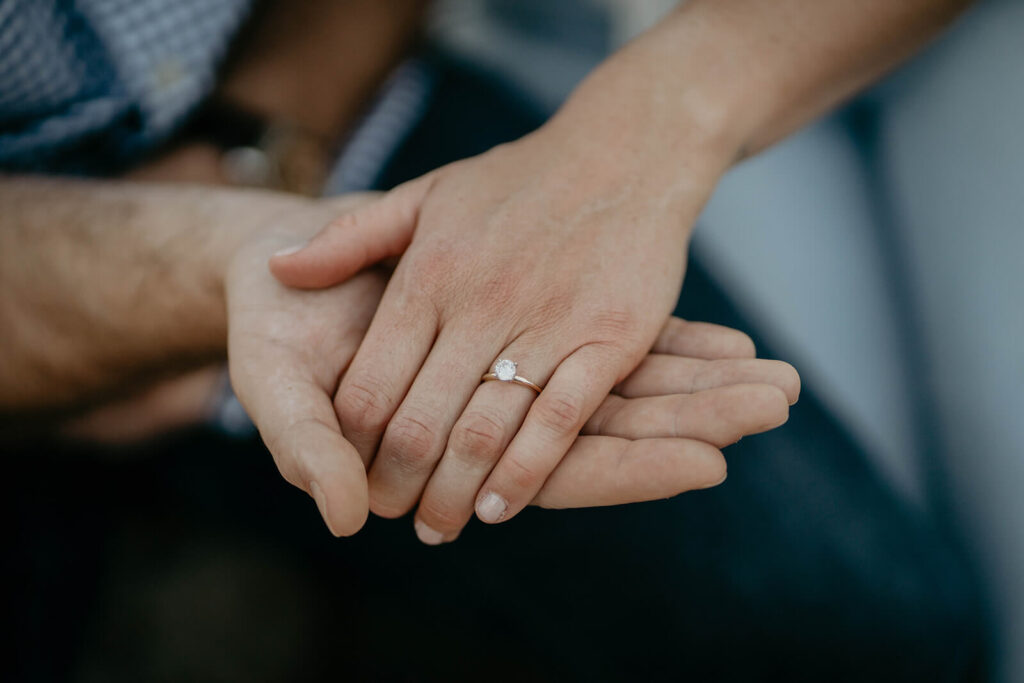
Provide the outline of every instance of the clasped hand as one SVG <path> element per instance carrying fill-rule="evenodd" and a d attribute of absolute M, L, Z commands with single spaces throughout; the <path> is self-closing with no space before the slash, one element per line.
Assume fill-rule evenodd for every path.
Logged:
<path fill-rule="evenodd" d="M 261 314 L 232 323 L 230 355 L 233 381 L 286 478 L 312 495 L 334 534 L 354 533 L 370 511 L 391 518 L 415 510 L 420 539 L 432 543 L 454 540 L 474 513 L 489 524 L 508 520 L 530 503 L 554 507 L 604 505 L 665 497 L 723 481 L 726 470 L 720 447 L 784 422 L 800 387 L 796 373 L 785 363 L 753 359 L 753 345 L 741 332 L 668 318 L 684 274 L 686 236 L 657 202 L 629 187 L 581 190 L 518 142 L 441 169 L 341 215 L 301 249 L 286 250 L 270 260 L 271 272 L 289 288 L 281 287 L 252 267 L 243 269 L 252 281 L 237 293 L 248 302 L 260 290 Z M 525 386 L 480 380 L 499 357 L 516 360 L 520 374 L 545 387 L 539 395 Z M 389 279 L 367 267 L 398 254 L 403 257 Z M 251 372 L 251 360 L 259 357 L 262 372 Z"/>

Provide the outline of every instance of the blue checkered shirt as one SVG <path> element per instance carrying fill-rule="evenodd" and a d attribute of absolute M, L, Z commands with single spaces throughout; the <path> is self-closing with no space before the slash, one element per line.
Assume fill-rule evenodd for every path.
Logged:
<path fill-rule="evenodd" d="M 212 89 L 218 67 L 230 43 L 249 11 L 252 0 L 0 0 L 0 170 L 95 175 L 116 172 L 166 140 Z"/>

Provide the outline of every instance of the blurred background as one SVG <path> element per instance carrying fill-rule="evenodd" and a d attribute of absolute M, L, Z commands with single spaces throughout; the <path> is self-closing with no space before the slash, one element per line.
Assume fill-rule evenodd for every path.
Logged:
<path fill-rule="evenodd" d="M 818 403 L 855 439 L 896 496 L 882 507 L 904 521 L 902 505 L 965 547 L 981 578 L 996 682 L 1024 681 L 1024 451 L 1024 132 L 1024 4 L 1017 0 L 982 0 L 936 43 L 852 103 L 727 174 L 698 223 L 693 252 L 771 352 L 798 367 L 810 397 L 795 408 L 815 414 Z M 173 443 L 140 467 L 102 452 L 91 461 L 36 458 L 14 467 L 15 492 L 8 501 L 19 524 L 9 562 L 16 601 L 26 633 L 48 635 L 33 641 L 26 660 L 75 670 L 74 680 L 137 680 L 138 671 L 163 671 L 165 680 L 319 680 L 321 672 L 347 672 L 350 680 L 392 679 L 431 679 L 429 644 L 406 641 L 397 649 L 361 631 L 361 614 L 382 614 L 396 624 L 414 621 L 406 601 L 422 587 L 399 588 L 417 571 L 426 584 L 452 591 L 472 585 L 486 593 L 493 586 L 472 571 L 474 563 L 519 547 L 535 552 L 524 572 L 546 558 L 544 545 L 531 546 L 529 522 L 500 529 L 483 541 L 472 526 L 447 552 L 453 567 L 466 566 L 464 576 L 424 559 L 409 530 L 371 519 L 370 528 L 343 546 L 329 546 L 309 501 L 282 485 L 265 452 L 255 466 L 246 417 L 229 397 L 217 410 L 217 430 L 229 440 Z M 609 53 L 653 23 L 676 3 L 664 0 L 437 0 L 430 8 L 425 53 L 438 52 L 478 70 L 473 78 L 506 82 L 531 126 L 554 111 L 578 81 Z M 426 104 L 430 90 L 471 99 L 472 86 L 432 83 L 428 62 L 412 58 L 398 67 L 354 129 L 328 180 L 329 194 L 384 186 L 426 170 L 408 160 L 442 136 Z M 347 647 L 378 658 L 384 669 L 351 669 L 351 662 L 325 659 L 339 615 L 351 614 L 356 634 Z M 480 135 L 464 122 L 455 135 L 465 147 L 445 154 L 473 154 L 472 143 L 524 133 L 490 104 L 467 103 L 466 111 L 489 110 L 492 132 Z M 684 496 L 672 508 L 684 530 L 699 538 L 700 514 L 714 516 L 725 491 Z M 474 623 L 447 616 L 443 589 L 425 607 L 454 638 L 479 636 Z M 553 539 L 569 538 L 584 512 L 543 517 Z M 615 517 L 586 512 L 631 534 L 644 515 L 632 508 Z M 569 637 L 553 625 L 535 624 L 542 647 Z M 540 666 L 559 681 L 559 653 L 543 650 Z M 513 662 L 493 680 L 536 680 Z M 635 547 L 625 542 L 606 551 L 628 565 Z M 769 451 L 775 435 L 765 435 L 736 446 Z M 742 468 L 730 472 L 733 498 L 744 490 Z M 119 660 L 122 644 L 141 634 L 141 645 Z M 812 499 L 805 508 L 829 514 L 829 500 Z M 726 596 L 741 583 L 728 576 L 719 587 Z M 473 652 L 466 652 L 464 675 L 475 676 Z M 512 605 L 530 613 L 527 597 L 513 595 Z M 351 572 L 353 585 L 338 585 L 336 572 Z M 80 629 L 61 615 L 85 613 Z M 53 535 L 51 544 L 31 537 L 40 530 Z M 356 567 L 356 556 L 375 558 L 368 567 Z M 495 642 L 515 629 L 501 623 Z M 821 481 L 806 489 L 830 494 Z M 845 482 L 832 481 L 837 500 Z M 821 603 L 808 611 L 830 616 Z"/>
<path fill-rule="evenodd" d="M 748 317 L 859 438 L 887 477 L 905 496 L 957 529 L 977 559 L 990 593 L 1001 645 L 997 659 L 1000 680 L 1024 682 L 1024 377 L 1024 22 L 1024 4 L 1016 0 L 982 0 L 933 46 L 845 108 L 729 173 L 699 222 L 694 248 Z M 432 29 L 438 40 L 504 72 L 551 110 L 608 51 L 650 25 L 675 4 L 671 0 L 445 1 L 440 2 Z"/>

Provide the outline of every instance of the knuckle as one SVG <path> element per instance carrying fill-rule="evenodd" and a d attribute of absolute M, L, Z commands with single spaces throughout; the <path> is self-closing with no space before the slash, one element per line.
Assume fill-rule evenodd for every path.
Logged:
<path fill-rule="evenodd" d="M 468 413 L 461 418 L 454 428 L 450 438 L 452 451 L 459 456 L 471 460 L 481 462 L 489 462 L 498 454 L 504 443 L 505 427 L 503 423 L 495 417 L 486 413 L 477 411 Z"/>
<path fill-rule="evenodd" d="M 333 219 L 328 224 L 325 232 L 330 232 L 344 234 L 358 227 L 360 220 L 358 211 L 350 211 L 339 215 Z"/>
<path fill-rule="evenodd" d="M 414 257 L 409 259 L 408 264 L 405 268 L 403 284 L 407 286 L 410 291 L 434 291 L 440 289 L 444 289 L 458 270 L 456 266 L 456 256 L 457 248 L 445 240 L 436 238 L 430 244 L 419 248 L 415 253 Z"/>
<path fill-rule="evenodd" d="M 530 343 L 547 343 L 553 336 L 565 334 L 567 328 L 572 328 L 575 323 L 572 318 L 573 306 L 577 300 L 567 288 L 559 285 L 554 285 L 541 291 L 533 290 L 519 293 L 516 299 L 522 303 L 520 310 L 522 314 L 516 332 L 522 341 Z M 508 307 L 494 306 L 495 315 L 504 315 Z"/>
<path fill-rule="evenodd" d="M 513 485 L 522 490 L 533 490 L 539 487 L 542 482 L 542 477 L 535 467 L 519 458 L 512 457 L 507 459 L 507 469 L 506 473 Z"/>
<path fill-rule="evenodd" d="M 532 312 L 534 317 L 539 321 L 538 327 L 545 333 L 552 326 L 566 319 L 571 313 L 578 299 L 573 288 L 569 286 L 555 286 L 545 292 L 544 297 L 539 299 L 534 303 Z"/>
<path fill-rule="evenodd" d="M 472 513 L 472 509 L 462 510 L 434 496 L 427 496 L 421 500 L 418 510 L 418 516 L 433 529 L 442 532 L 451 532 L 458 531 L 468 520 Z"/>
<path fill-rule="evenodd" d="M 373 514 L 386 519 L 395 519 L 403 516 L 409 512 L 413 506 L 414 502 L 397 499 L 382 493 L 378 488 L 371 487 L 369 491 L 369 509 Z"/>
<path fill-rule="evenodd" d="M 514 298 L 522 281 L 522 274 L 515 269 L 505 266 L 496 268 L 491 272 L 485 275 L 477 286 L 473 296 L 474 300 L 486 304 L 505 304 Z"/>
<path fill-rule="evenodd" d="M 559 435 L 570 434 L 578 431 L 583 421 L 583 401 L 579 396 L 566 392 L 558 392 L 545 395 L 543 392 L 538 399 L 538 418 L 542 425 Z"/>
<path fill-rule="evenodd" d="M 630 340 L 637 336 L 640 328 L 640 320 L 636 312 L 624 308 L 620 309 L 607 309 L 596 314 L 591 322 L 593 327 L 603 339 L 613 342 L 620 342 L 624 340 Z"/>
<path fill-rule="evenodd" d="M 335 399 L 335 407 L 343 428 L 363 433 L 382 430 L 389 416 L 389 408 L 390 400 L 382 385 L 370 377 L 360 377 L 343 384 Z"/>
<path fill-rule="evenodd" d="M 402 470 L 409 474 L 419 473 L 429 467 L 436 440 L 436 431 L 425 420 L 408 413 L 396 415 L 388 426 L 382 450 Z"/>

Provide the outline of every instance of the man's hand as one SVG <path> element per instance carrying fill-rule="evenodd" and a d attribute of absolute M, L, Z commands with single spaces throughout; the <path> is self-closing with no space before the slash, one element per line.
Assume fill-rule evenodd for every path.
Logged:
<path fill-rule="evenodd" d="M 700 485 L 716 484 L 725 473 L 717 447 L 782 422 L 798 381 L 791 367 L 766 361 L 729 360 L 711 384 L 700 360 L 649 360 L 631 375 L 657 340 L 682 278 L 683 233 L 647 200 L 624 189 L 618 201 L 579 206 L 567 199 L 565 186 L 552 187 L 540 173 L 551 165 L 551 157 L 536 158 L 537 149 L 507 146 L 481 157 L 443 169 L 333 222 L 305 250 L 273 259 L 274 272 L 291 285 L 326 286 L 379 257 L 400 253 L 416 230 L 416 238 L 399 265 L 364 341 L 340 385 L 334 404 L 343 432 L 369 466 L 370 509 L 383 516 L 400 517 L 419 503 L 417 519 L 421 537 L 434 542 L 453 539 L 475 510 L 485 522 L 503 521 L 538 498 L 561 506 L 554 492 L 582 505 L 599 498 L 588 486 L 609 487 L 615 478 L 600 479 L 610 469 L 622 476 L 617 463 L 638 464 L 649 458 L 670 458 L 688 476 L 714 471 Z M 520 373 L 546 387 L 538 398 L 527 388 L 496 382 L 480 384 L 480 378 L 498 356 L 519 361 Z M 640 394 L 678 394 L 672 399 L 608 396 L 619 385 L 641 387 Z M 667 478 L 664 496 L 699 484 Z M 688 338 L 671 324 L 664 332 L 683 344 Z M 603 437 L 597 444 L 578 436 L 586 429 Z M 649 498 L 632 490 L 615 502 Z M 660 376 L 663 391 L 647 391 Z M 548 480 L 556 489 L 544 494 Z"/>
<path fill-rule="evenodd" d="M 510 518 L 533 500 L 605 396 L 639 364 L 671 312 L 683 275 L 684 232 L 650 198 L 640 197 L 634 187 L 574 188 L 551 147 L 520 141 L 443 169 L 397 190 L 376 204 L 334 222 L 301 252 L 270 262 L 285 284 L 312 287 L 332 285 L 366 263 L 410 247 L 401 259 L 368 334 L 338 390 L 336 406 L 348 438 L 368 463 L 376 455 L 370 475 L 372 511 L 391 518 L 410 511 L 429 484 L 443 489 L 448 499 L 473 502 L 482 521 L 497 522 Z M 499 357 L 518 361 L 520 374 L 546 388 L 539 396 L 527 388 L 479 380 Z"/>
<path fill-rule="evenodd" d="M 662 498 L 721 483 L 727 470 L 719 447 L 783 423 L 799 392 L 799 377 L 787 364 L 754 359 L 753 345 L 745 334 L 720 326 L 669 319 L 643 363 L 600 402 L 598 410 L 568 445 L 568 453 L 528 503 L 555 508 L 609 505 Z M 284 478 L 313 496 L 328 526 L 335 535 L 353 534 L 362 526 L 368 511 L 366 467 L 369 463 L 348 440 L 349 425 L 331 404 L 334 394 L 361 342 L 385 286 L 381 272 L 365 272 L 342 284 L 312 292 L 285 288 L 267 272 L 266 258 L 283 243 L 279 236 L 247 246 L 233 264 L 228 274 L 229 358 L 234 389 L 257 425 Z M 465 489 L 464 478 L 486 475 L 494 443 L 488 441 L 487 423 L 481 420 L 476 428 L 451 435 L 466 446 L 466 459 L 442 461 L 423 494 L 415 520 L 418 536 L 430 544 L 454 540 L 472 515 L 474 491 Z"/>
<path fill-rule="evenodd" d="M 281 246 L 309 236 L 330 217 L 349 211 L 363 198 L 314 202 L 268 194 L 177 186 L 15 179 L 0 184 L 9 199 L 4 238 L 0 323 L 15 334 L 5 336 L 5 363 L 0 384 L 7 409 L 27 415 L 68 405 L 93 406 L 172 371 L 215 360 L 228 344 L 235 387 L 287 478 L 318 498 L 330 528 L 339 534 L 356 532 L 367 515 L 366 465 L 345 438 L 331 400 L 377 306 L 386 281 L 383 272 L 366 272 L 342 285 L 318 292 L 300 292 L 283 288 L 267 271 L 266 258 Z M 641 448 L 631 437 L 653 436 L 666 425 L 673 425 L 672 436 L 698 435 L 688 424 L 671 424 L 682 404 L 666 399 L 623 398 L 630 392 L 660 394 L 691 390 L 691 371 L 660 371 L 623 386 L 619 397 L 608 397 L 603 423 L 593 423 L 534 502 L 553 507 L 606 504 L 670 495 L 719 480 L 725 467 L 713 447 L 679 442 L 680 448 L 651 439 Z M 727 440 L 785 419 L 785 401 L 769 386 L 764 411 L 752 421 L 729 424 L 715 437 Z M 705 326 L 687 325 L 683 335 L 668 329 L 663 354 L 692 343 L 736 349 L 736 333 L 710 334 Z M 141 433 L 111 430 L 110 421 L 122 422 L 126 413 L 112 405 L 78 425 L 78 435 L 132 439 Z M 174 394 L 172 422 L 189 422 L 207 396 L 208 378 L 196 374 L 197 384 Z M 424 511 L 423 518 L 456 536 L 461 524 L 451 528 Z M 168 404 L 162 391 L 151 396 L 159 403 Z M 678 389 L 664 384 L 665 377 L 675 377 Z M 740 349 L 750 348 L 740 335 Z"/>
<path fill-rule="evenodd" d="M 281 246 L 281 237 L 272 237 L 244 247 L 229 268 L 226 284 L 228 311 L 228 357 L 232 384 L 236 394 L 260 432 L 284 479 L 313 496 L 329 529 L 336 535 L 349 535 L 361 529 L 368 512 L 366 469 L 356 449 L 344 438 L 331 401 L 338 383 L 358 348 L 384 290 L 386 278 L 382 272 L 364 272 L 341 285 L 317 292 L 300 292 L 283 287 L 267 272 L 266 259 Z"/>
<path fill-rule="evenodd" d="M 580 160 L 548 133 L 543 132 L 442 169 L 399 188 L 377 202 L 333 222 L 303 250 L 271 260 L 274 273 L 286 284 L 312 288 L 332 285 L 380 258 L 404 253 L 365 340 L 339 388 L 335 403 L 345 434 L 367 462 L 376 454 L 370 473 L 372 511 L 393 518 L 410 511 L 425 490 L 441 489 L 461 507 L 450 521 L 461 521 L 464 502 L 486 523 L 508 520 L 533 500 L 612 388 L 634 370 L 654 343 L 675 302 L 682 280 L 688 226 L 710 190 L 710 183 L 694 183 L 688 192 L 690 217 L 669 210 L 644 182 L 601 184 L 616 174 L 579 176 Z M 520 374 L 545 388 L 539 397 L 527 388 L 479 379 L 500 357 L 517 361 Z"/>
<path fill-rule="evenodd" d="M 406 252 L 335 401 L 347 434 L 365 459 L 378 452 L 370 473 L 372 509 L 386 516 L 398 516 L 413 506 L 430 478 L 470 460 L 486 460 L 486 466 L 463 470 L 462 491 L 476 491 L 476 512 L 487 523 L 509 519 L 533 499 L 610 389 L 639 363 L 678 294 L 690 228 L 722 174 L 734 163 L 781 138 L 885 72 L 953 19 L 969 0 L 870 1 L 868 7 L 839 0 L 691 0 L 593 71 L 550 122 L 530 136 L 437 171 L 393 191 L 387 198 L 327 228 L 308 248 L 273 260 L 274 273 L 286 284 L 317 289 L 343 280 L 382 258 Z M 479 378 L 499 357 L 518 361 L 523 376 L 547 387 L 535 400 L 528 389 L 494 383 L 477 387 Z M 470 451 L 462 437 L 485 426 L 490 446 L 484 456 Z"/>

